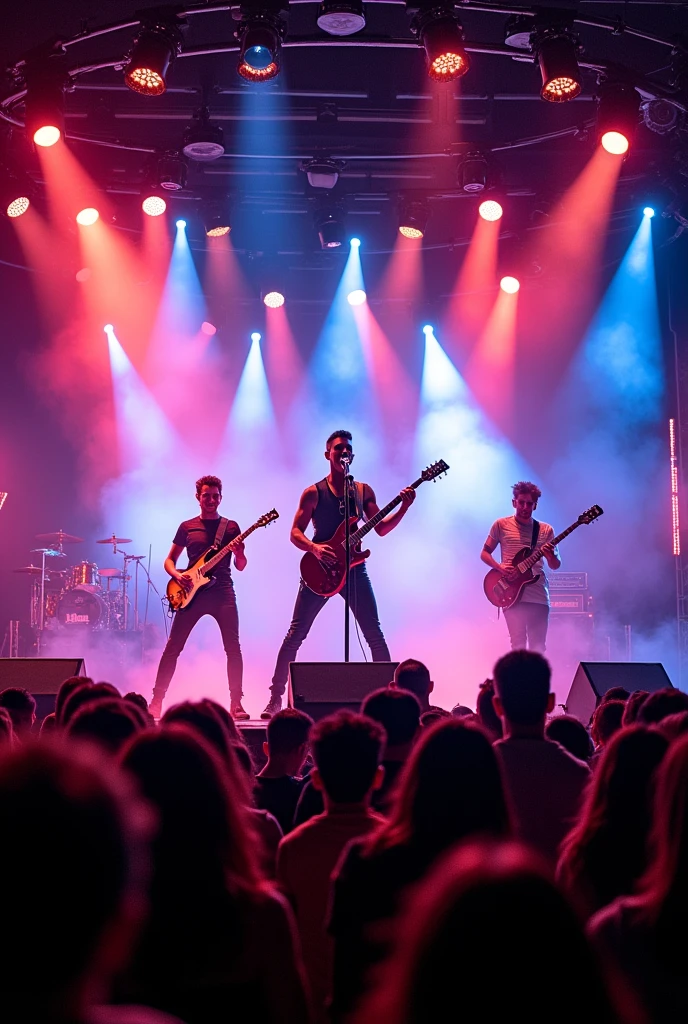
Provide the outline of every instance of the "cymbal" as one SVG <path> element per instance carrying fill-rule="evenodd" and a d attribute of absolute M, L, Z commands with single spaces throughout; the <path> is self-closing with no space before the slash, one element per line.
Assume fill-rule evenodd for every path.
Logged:
<path fill-rule="evenodd" d="M 11 570 L 15 573 L 24 573 L 34 575 L 41 575 L 41 567 L 30 565 L 28 566 L 21 567 Z"/>
<path fill-rule="evenodd" d="M 105 578 L 123 578 L 122 570 L 118 568 L 103 568 L 98 571 L 98 576 Z"/>
<path fill-rule="evenodd" d="M 38 549 L 31 549 L 32 553 L 38 553 L 45 554 L 46 557 L 67 557 L 66 553 L 56 550 L 49 548 L 42 548 Z"/>
<path fill-rule="evenodd" d="M 83 538 L 68 534 L 61 530 L 56 532 L 36 535 L 36 539 L 50 544 L 75 543 L 83 542 Z"/>
<path fill-rule="evenodd" d="M 113 536 L 105 539 L 97 540 L 96 543 L 101 544 L 127 544 L 132 542 L 130 538 L 120 538 L 113 535 Z"/>

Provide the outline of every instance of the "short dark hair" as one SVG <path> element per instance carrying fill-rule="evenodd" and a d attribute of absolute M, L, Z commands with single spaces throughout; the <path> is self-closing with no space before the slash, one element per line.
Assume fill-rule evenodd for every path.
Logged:
<path fill-rule="evenodd" d="M 541 490 L 532 481 L 518 481 L 512 487 L 513 498 L 516 499 L 519 494 L 529 494 L 532 498 L 534 502 L 538 501 L 542 494 Z"/>
<path fill-rule="evenodd" d="M 55 707 L 55 714 L 58 724 L 62 723 L 63 710 L 66 702 L 73 692 L 82 686 L 90 684 L 93 685 L 93 679 L 85 676 L 72 676 L 67 678 L 61 683 L 56 696 Z"/>
<path fill-rule="evenodd" d="M 498 660 L 494 667 L 493 674 L 496 692 L 501 701 L 506 719 L 517 725 L 529 726 L 538 724 L 546 715 L 551 676 L 551 669 L 548 661 L 539 653 L 527 650 L 516 650 L 508 653 Z"/>
<path fill-rule="evenodd" d="M 13 723 L 9 712 L 6 708 L 0 707 L 0 746 L 13 743 L 14 733 Z"/>
<path fill-rule="evenodd" d="M 394 675 L 394 681 L 397 687 L 414 693 L 424 706 L 428 703 L 431 684 L 430 672 L 425 664 L 415 659 L 406 659 L 397 666 Z"/>
<path fill-rule="evenodd" d="M 0 707 L 5 707 L 12 717 L 12 712 L 16 712 L 28 714 L 34 714 L 36 707 L 36 703 L 35 699 L 29 691 L 21 687 L 9 687 L 0 692 Z"/>
<path fill-rule="evenodd" d="M 138 709 L 128 701 L 113 698 L 105 700 L 98 700 L 88 703 L 77 712 L 66 727 L 66 732 L 69 737 L 91 741 L 112 754 L 117 754 L 131 737 L 142 731 L 146 727 Z"/>
<path fill-rule="evenodd" d="M 481 725 L 494 740 L 503 737 L 503 724 L 494 707 L 493 698 L 495 693 L 494 680 L 486 679 L 480 685 L 476 701 L 476 714 Z"/>
<path fill-rule="evenodd" d="M 332 443 L 337 437 L 342 437 L 352 442 L 352 435 L 349 431 L 345 430 L 337 430 L 332 432 L 329 436 L 326 441 L 326 450 L 330 450 L 329 449 Z"/>
<path fill-rule="evenodd" d="M 65 728 L 78 711 L 87 704 L 93 701 L 120 697 L 119 691 L 111 684 L 104 682 L 100 683 L 88 683 L 75 689 L 70 695 L 63 706 L 60 722 L 61 726 Z"/>
<path fill-rule="evenodd" d="M 268 723 L 266 733 L 268 748 L 271 755 L 276 754 L 286 755 L 294 752 L 307 743 L 313 720 L 310 716 L 296 709 L 286 708 L 273 716 Z"/>
<path fill-rule="evenodd" d="M 557 742 L 576 758 L 587 763 L 594 753 L 594 746 L 585 725 L 576 717 L 572 715 L 558 715 L 548 721 L 545 727 L 545 735 L 549 739 Z"/>
<path fill-rule="evenodd" d="M 600 699 L 600 703 L 604 703 L 608 701 L 615 700 L 626 701 L 630 696 L 630 691 L 626 688 L 622 686 L 613 686 L 602 695 Z"/>
<path fill-rule="evenodd" d="M 312 754 L 326 793 L 330 799 L 337 803 L 357 803 L 362 801 L 371 788 L 380 762 L 385 741 L 385 732 L 381 725 L 367 716 L 347 710 L 343 710 L 320 720 L 313 728 L 311 735 Z"/>
<path fill-rule="evenodd" d="M 591 723 L 591 732 L 593 740 L 598 744 L 605 744 L 617 732 L 622 728 L 622 724 L 625 702 L 621 700 L 608 700 L 600 703 L 594 711 Z"/>
<path fill-rule="evenodd" d="M 635 690 L 630 695 L 626 703 L 623 718 L 623 726 L 635 723 L 637 719 L 639 711 L 641 707 L 649 695 L 649 691 L 639 690 Z"/>
<path fill-rule="evenodd" d="M 222 494 L 222 482 L 220 478 L 214 475 L 205 475 L 196 480 L 196 495 L 199 496 L 202 488 L 205 485 L 212 487 L 217 487 Z"/>
<path fill-rule="evenodd" d="M 408 690 L 386 687 L 370 693 L 362 703 L 361 713 L 382 725 L 386 733 L 388 746 L 394 746 L 411 742 L 418 730 L 422 711 L 420 700 Z"/>
<path fill-rule="evenodd" d="M 658 723 L 668 716 L 688 709 L 688 693 L 672 687 L 667 687 L 650 694 L 640 707 L 637 718 L 638 722 L 646 725 L 650 725 Z"/>

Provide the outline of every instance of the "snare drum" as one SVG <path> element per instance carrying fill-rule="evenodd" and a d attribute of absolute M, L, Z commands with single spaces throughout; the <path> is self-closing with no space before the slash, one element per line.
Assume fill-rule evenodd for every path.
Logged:
<path fill-rule="evenodd" d="M 68 589 L 75 589 L 79 588 L 94 592 L 100 591 L 100 586 L 98 576 L 98 566 L 94 563 L 83 561 L 70 568 Z"/>
<path fill-rule="evenodd" d="M 57 610 L 57 618 L 59 623 L 71 630 L 80 628 L 101 628 L 107 625 L 107 606 L 99 594 L 90 592 L 81 586 L 66 592 L 60 599 Z"/>

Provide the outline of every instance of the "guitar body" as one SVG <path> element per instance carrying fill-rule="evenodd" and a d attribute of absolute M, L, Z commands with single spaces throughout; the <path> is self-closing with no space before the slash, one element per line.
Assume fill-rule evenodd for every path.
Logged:
<path fill-rule="evenodd" d="M 534 583 L 540 578 L 540 574 L 533 574 L 532 569 L 528 568 L 522 572 L 516 580 L 508 581 L 497 569 L 491 569 L 485 577 L 483 585 L 485 594 L 492 605 L 503 609 L 508 609 L 514 606 L 520 598 L 525 587 Z M 520 550 L 515 556 L 512 562 L 512 566 L 517 566 L 531 554 L 531 549 L 527 547 Z"/>
<path fill-rule="evenodd" d="M 193 584 L 192 588 L 186 592 L 174 578 L 169 580 L 166 589 L 167 598 L 172 610 L 177 611 L 187 607 L 199 591 L 203 588 L 213 584 L 215 580 L 212 575 L 204 575 L 202 571 L 205 563 L 217 553 L 215 548 L 211 547 L 199 558 L 195 564 L 182 571 L 192 577 Z"/>
<path fill-rule="evenodd" d="M 345 586 L 346 576 L 345 524 L 342 522 L 331 539 L 327 543 L 337 554 L 337 561 L 328 565 L 323 563 L 313 554 L 307 551 L 302 558 L 300 565 L 301 577 L 306 586 L 312 591 L 322 597 L 327 598 L 336 595 Z M 369 550 L 352 549 L 350 564 L 352 568 L 363 563 L 370 554 Z M 354 532 L 358 521 L 356 517 L 350 517 L 350 531 Z"/>

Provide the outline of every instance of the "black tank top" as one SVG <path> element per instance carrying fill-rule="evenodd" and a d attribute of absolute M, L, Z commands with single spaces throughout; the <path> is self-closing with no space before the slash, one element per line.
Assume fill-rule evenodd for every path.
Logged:
<path fill-rule="evenodd" d="M 313 542 L 318 543 L 325 543 L 332 538 L 337 528 L 344 521 L 344 505 L 343 498 L 339 498 L 332 491 L 325 478 L 315 484 L 318 495 L 318 500 L 312 518 L 314 529 Z M 356 504 L 360 505 L 359 491 L 366 485 L 357 485 L 356 490 Z M 360 507 L 356 510 L 361 514 L 362 510 Z M 351 514 L 355 514 L 353 508 Z"/>

